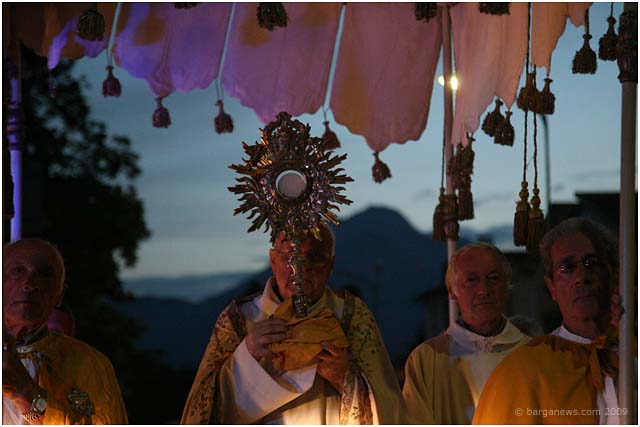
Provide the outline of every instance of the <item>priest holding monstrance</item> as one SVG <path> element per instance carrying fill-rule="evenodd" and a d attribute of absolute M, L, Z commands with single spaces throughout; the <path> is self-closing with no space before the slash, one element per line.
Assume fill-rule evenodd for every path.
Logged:
<path fill-rule="evenodd" d="M 375 320 L 363 301 L 346 292 L 338 294 L 328 288 L 328 281 L 334 264 L 334 236 L 325 221 L 338 225 L 333 209 L 352 202 L 342 195 L 339 185 L 352 181 L 337 167 L 347 155 L 335 156 L 324 148 L 322 139 L 310 136 L 310 128 L 286 113 L 280 113 L 276 120 L 265 127 L 261 141 L 252 146 L 243 145 L 248 158 L 244 164 L 230 166 L 242 175 L 230 190 L 242 195 L 237 213 L 251 212 L 253 223 L 249 231 L 258 230 L 264 223 L 271 234 L 270 262 L 273 273 L 261 293 L 234 300 L 219 316 L 190 392 L 182 418 L 182 424 L 267 424 L 404 424 L 404 410 L 399 386 Z"/>

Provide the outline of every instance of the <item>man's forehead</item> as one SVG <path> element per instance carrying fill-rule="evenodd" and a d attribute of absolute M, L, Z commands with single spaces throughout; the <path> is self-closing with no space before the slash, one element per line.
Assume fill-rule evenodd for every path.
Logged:
<path fill-rule="evenodd" d="M 477 247 L 479 248 L 472 248 L 465 252 L 458 258 L 456 268 L 459 270 L 474 269 L 486 267 L 487 268 L 501 267 L 501 264 L 498 258 L 494 252 L 488 248 Z"/>
<path fill-rule="evenodd" d="M 16 243 L 7 247 L 4 254 L 4 264 L 9 263 L 23 262 L 35 264 L 39 266 L 48 266 L 60 268 L 59 261 L 56 253 L 53 248 L 43 242 L 35 241 L 25 241 Z"/>
<path fill-rule="evenodd" d="M 554 262 L 560 261 L 567 258 L 576 257 L 580 258 L 586 255 L 593 254 L 595 253 L 595 249 L 590 239 L 582 233 L 577 232 L 563 236 L 553 243 L 551 250 L 551 257 Z"/>

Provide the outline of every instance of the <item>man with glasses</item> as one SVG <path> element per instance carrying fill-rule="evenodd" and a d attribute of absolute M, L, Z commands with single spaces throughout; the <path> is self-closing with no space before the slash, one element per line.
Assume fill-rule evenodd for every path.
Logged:
<path fill-rule="evenodd" d="M 615 346 L 615 326 L 622 312 L 616 292 L 617 244 L 615 239 L 603 226 L 583 218 L 571 218 L 561 223 L 546 234 L 540 246 L 545 272 L 545 282 L 562 315 L 562 325 L 550 334 L 533 339 L 502 362 L 496 369 L 485 386 L 473 422 L 479 424 L 618 424 L 625 408 L 618 407 L 615 385 L 617 358 Z"/>
<path fill-rule="evenodd" d="M 335 260 L 333 235 L 328 227 L 320 226 L 320 240 L 310 234 L 299 249 L 305 259 L 303 272 L 304 292 L 310 301 L 307 318 L 299 319 L 292 316 L 291 299 L 296 291 L 289 262 L 292 252 L 291 241 L 281 234 L 270 251 L 270 263 L 274 276 L 268 280 L 263 292 L 232 302 L 219 317 L 190 392 L 182 417 L 182 424 L 266 424 L 393 424 L 402 423 L 403 403 L 398 383 L 374 318 L 362 301 L 346 292 L 340 295 L 330 290 L 327 285 Z M 305 361 L 292 367 L 288 362 L 294 359 Z"/>

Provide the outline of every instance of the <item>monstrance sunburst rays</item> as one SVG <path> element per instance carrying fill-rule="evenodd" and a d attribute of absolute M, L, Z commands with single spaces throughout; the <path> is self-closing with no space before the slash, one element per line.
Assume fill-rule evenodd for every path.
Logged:
<path fill-rule="evenodd" d="M 294 303 L 298 317 L 306 316 L 306 305 L 301 280 L 301 269 L 304 261 L 296 250 L 309 232 L 320 240 L 319 225 L 324 222 L 340 225 L 336 213 L 340 204 L 348 205 L 353 202 L 340 193 L 346 189 L 342 185 L 354 181 L 338 166 L 348 155 L 335 155 L 330 151 L 325 150 L 322 138 L 310 136 L 310 127 L 295 119 L 285 112 L 281 112 L 274 121 L 264 127 L 261 140 L 254 145 L 242 144 L 247 157 L 242 164 L 235 164 L 228 166 L 242 176 L 236 179 L 238 184 L 227 189 L 239 196 L 240 206 L 234 210 L 234 215 L 249 213 L 248 218 L 253 222 L 247 232 L 257 231 L 265 224 L 265 232 L 270 230 L 272 245 L 281 231 L 291 240 L 294 253 L 290 260 L 297 285 Z"/>

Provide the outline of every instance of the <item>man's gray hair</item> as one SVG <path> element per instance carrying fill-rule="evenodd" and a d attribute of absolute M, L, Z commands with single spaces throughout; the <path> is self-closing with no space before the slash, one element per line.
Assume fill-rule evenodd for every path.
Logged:
<path fill-rule="evenodd" d="M 10 252 L 12 248 L 15 248 L 25 244 L 32 243 L 36 243 L 45 246 L 52 251 L 60 269 L 61 276 L 60 279 L 61 286 L 64 286 L 66 277 L 66 273 L 64 260 L 60 251 L 54 244 L 46 240 L 41 239 L 37 238 L 25 238 L 12 242 L 4 246 L 3 256 L 7 256 Z"/>
<path fill-rule="evenodd" d="M 450 292 L 457 279 L 457 264 L 459 257 L 472 250 L 477 249 L 484 249 L 490 251 L 500 263 L 504 272 L 507 289 L 511 289 L 512 270 L 510 264 L 504 255 L 496 246 L 483 242 L 477 242 L 468 244 L 457 250 L 450 258 L 446 274 L 446 282 L 447 288 Z"/>
<path fill-rule="evenodd" d="M 543 264 L 546 274 L 550 275 L 553 267 L 553 261 L 551 257 L 551 249 L 556 241 L 565 236 L 577 233 L 582 234 L 590 240 L 598 256 L 605 264 L 611 272 L 616 272 L 618 263 L 618 245 L 617 240 L 609 230 L 602 225 L 586 218 L 580 217 L 574 217 L 563 221 L 547 232 L 541 241 L 539 246 Z"/>

